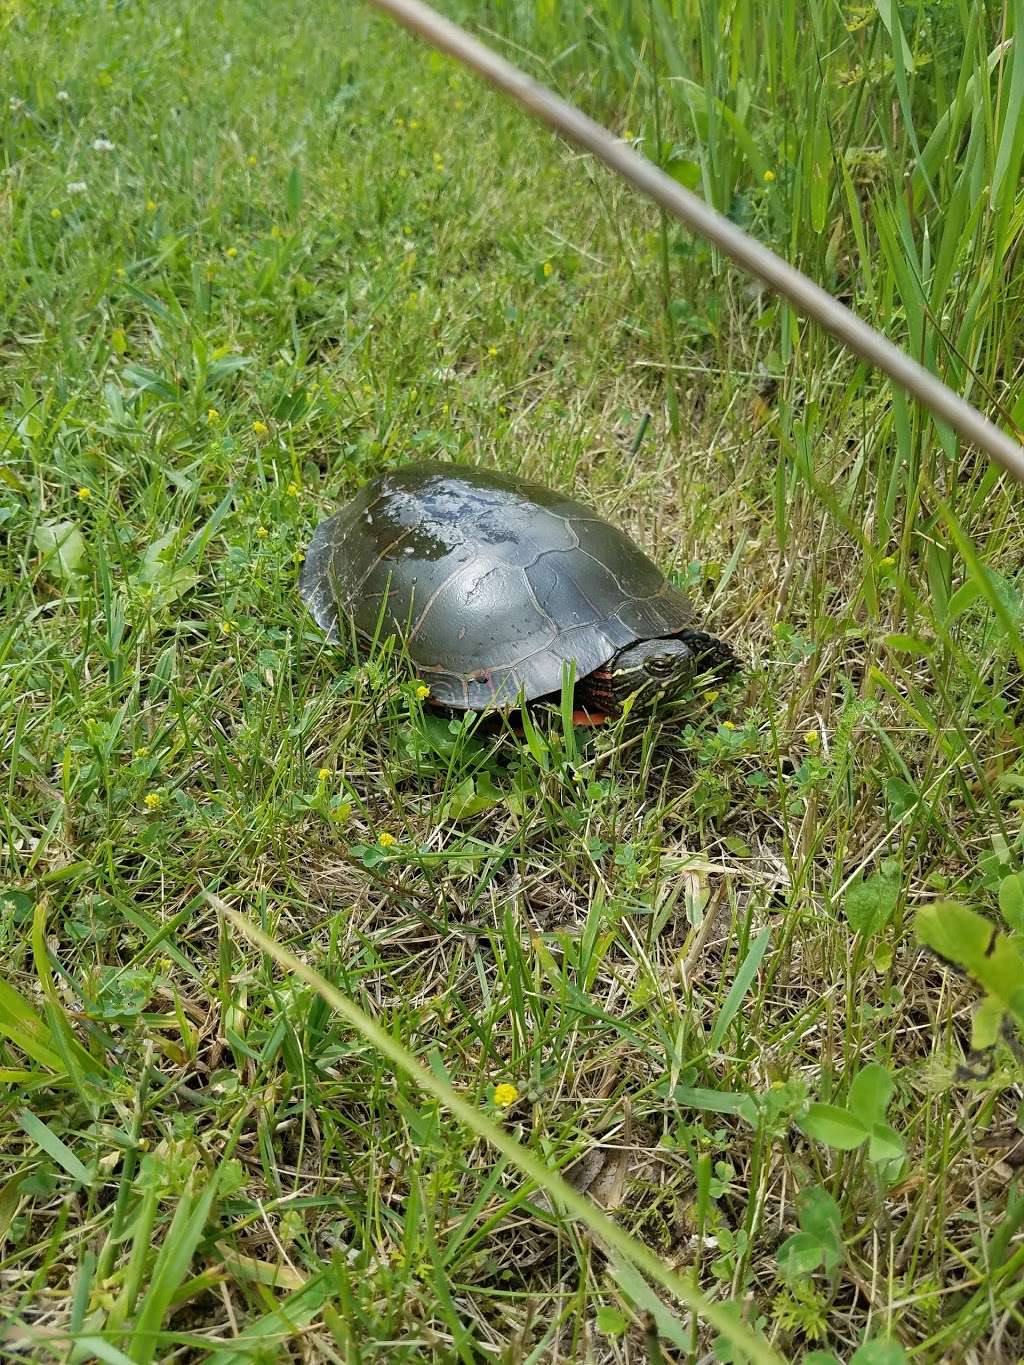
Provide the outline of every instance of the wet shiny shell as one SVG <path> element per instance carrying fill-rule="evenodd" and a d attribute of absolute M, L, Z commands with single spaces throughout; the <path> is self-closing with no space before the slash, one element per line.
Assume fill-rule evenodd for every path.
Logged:
<path fill-rule="evenodd" d="M 626 644 L 675 634 L 694 622 L 689 602 L 630 539 L 587 506 L 541 486 L 494 472 L 456 465 L 417 462 L 370 481 L 352 501 L 318 527 L 308 550 L 300 590 L 318 624 L 336 640 L 340 622 L 352 621 L 363 640 L 397 634 L 405 643 L 416 669 L 438 704 L 461 709 L 514 704 L 561 690 L 564 664 L 574 660 L 577 680 L 602 667 Z"/>

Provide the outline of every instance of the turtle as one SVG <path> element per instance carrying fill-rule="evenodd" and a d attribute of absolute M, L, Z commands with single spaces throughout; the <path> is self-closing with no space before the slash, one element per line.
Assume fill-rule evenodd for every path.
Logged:
<path fill-rule="evenodd" d="M 738 662 L 731 646 L 698 628 L 689 600 L 627 535 L 585 504 L 526 479 L 470 465 L 424 461 L 403 465 L 372 478 L 354 498 L 317 527 L 306 553 L 299 593 L 329 640 L 338 641 L 349 621 L 361 646 L 393 634 L 402 640 L 434 707 L 453 712 L 515 709 L 560 694 L 568 665 L 574 666 L 576 719 L 596 723 L 618 716 L 631 696 L 633 708 L 685 691 L 699 675 L 732 673 Z"/>

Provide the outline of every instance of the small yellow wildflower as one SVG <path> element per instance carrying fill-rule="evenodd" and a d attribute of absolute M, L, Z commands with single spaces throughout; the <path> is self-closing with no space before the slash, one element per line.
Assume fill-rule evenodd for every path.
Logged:
<path fill-rule="evenodd" d="M 212 425 L 216 424 L 220 418 L 220 413 L 214 406 L 207 409 L 207 421 Z"/>
<path fill-rule="evenodd" d="M 879 560 L 879 567 L 884 570 L 889 570 L 895 567 L 896 561 L 896 557 L 892 555 L 888 555 Z"/>
<path fill-rule="evenodd" d="M 134 751 L 134 757 L 140 759 L 148 757 L 150 751 L 148 746 L 141 746 Z"/>
<path fill-rule="evenodd" d="M 445 164 L 442 158 L 438 157 L 434 157 L 434 167 L 436 171 L 443 172 L 445 168 Z"/>
<path fill-rule="evenodd" d="M 126 269 L 122 266 L 118 266 L 115 271 L 115 274 L 118 279 L 123 279 L 126 275 Z"/>
<path fill-rule="evenodd" d="M 395 836 L 385 831 L 379 834 L 378 839 L 378 844 L 384 848 L 390 848 L 396 844 Z"/>
<path fill-rule="evenodd" d="M 257 420 L 252 423 L 252 431 L 259 437 L 267 435 L 269 431 L 269 427 L 261 420 Z"/>
<path fill-rule="evenodd" d="M 226 636 L 231 635 L 236 628 L 236 623 L 233 619 L 225 618 L 219 624 L 219 628 L 221 633 Z"/>
<path fill-rule="evenodd" d="M 258 157 L 254 154 L 250 154 L 247 159 L 247 164 L 251 167 L 258 165 Z"/>
<path fill-rule="evenodd" d="M 814 730 L 810 730 L 804 733 L 803 738 L 806 744 L 813 747 L 820 743 L 820 735 L 818 731 Z"/>
<path fill-rule="evenodd" d="M 320 782 L 326 782 L 332 775 L 331 769 L 323 767 L 318 770 L 317 777 Z"/>
<path fill-rule="evenodd" d="M 238 253 L 238 249 L 232 245 L 231 247 L 227 248 L 225 253 L 228 258 L 233 258 L 237 257 Z"/>
<path fill-rule="evenodd" d="M 298 496 L 300 491 L 300 487 L 298 483 L 292 480 L 287 486 L 286 492 L 290 496 Z"/>
<path fill-rule="evenodd" d="M 61 208 L 55 207 L 51 209 L 50 214 L 51 218 L 55 220 L 62 218 L 62 213 Z"/>
<path fill-rule="evenodd" d="M 408 125 L 411 130 L 415 130 L 419 128 L 420 124 L 419 120 L 415 118 L 411 118 Z"/>
<path fill-rule="evenodd" d="M 151 811 L 155 811 L 161 806 L 163 799 L 162 794 L 158 792 L 148 792 L 144 799 L 144 804 L 147 809 Z"/>
<path fill-rule="evenodd" d="M 704 692 L 704 698 L 708 703 L 712 703 L 717 699 L 720 694 L 718 690 L 711 689 Z"/>
<path fill-rule="evenodd" d="M 428 698 L 430 694 L 430 688 L 424 684 L 420 684 L 416 689 L 415 695 L 418 700 L 424 700 Z"/>
<path fill-rule="evenodd" d="M 92 491 L 87 487 L 82 486 L 77 491 L 76 496 L 79 501 L 88 501 L 92 496 Z"/>
<path fill-rule="evenodd" d="M 488 356 L 492 358 L 498 356 L 498 348 L 493 345 L 489 347 L 487 352 Z"/>
<path fill-rule="evenodd" d="M 730 731 L 734 731 L 736 727 L 734 723 L 728 720 L 722 722 L 722 727 Z"/>
<path fill-rule="evenodd" d="M 496 1086 L 494 1092 L 494 1104 L 500 1108 L 507 1108 L 514 1104 L 519 1097 L 519 1093 L 515 1085 L 508 1083 L 503 1083 Z"/>
<path fill-rule="evenodd" d="M 776 180 L 776 174 L 770 169 L 766 169 L 763 174 L 762 178 L 764 183 L 769 184 Z"/>
<path fill-rule="evenodd" d="M 152 199 L 148 199 L 145 206 L 147 212 L 154 213 L 157 208 L 156 202 Z"/>
<path fill-rule="evenodd" d="M 261 525 L 257 528 L 255 533 L 257 538 L 264 541 L 269 535 L 267 528 Z"/>
<path fill-rule="evenodd" d="M 550 277 L 554 270 L 553 263 L 549 260 L 544 262 L 543 269 L 543 273 L 545 277 Z"/>

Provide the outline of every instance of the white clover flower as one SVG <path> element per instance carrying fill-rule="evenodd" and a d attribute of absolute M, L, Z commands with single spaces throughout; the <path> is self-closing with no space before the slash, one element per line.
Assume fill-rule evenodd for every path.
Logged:
<path fill-rule="evenodd" d="M 96 138 L 91 145 L 93 151 L 108 152 L 115 150 L 115 144 L 107 138 Z"/>
<path fill-rule="evenodd" d="M 67 192 L 72 195 L 83 194 L 87 192 L 88 186 L 86 181 L 75 181 L 67 183 Z"/>
<path fill-rule="evenodd" d="M 66 103 L 70 101 L 71 96 L 67 90 L 61 89 L 56 94 L 56 100 L 61 103 Z"/>

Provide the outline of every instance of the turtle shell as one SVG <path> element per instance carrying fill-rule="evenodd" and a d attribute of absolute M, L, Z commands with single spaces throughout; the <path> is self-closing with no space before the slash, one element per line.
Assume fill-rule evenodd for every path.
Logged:
<path fill-rule="evenodd" d="M 577 680 L 606 665 L 620 649 L 639 640 L 673 636 L 694 623 L 691 605 L 631 539 L 584 504 L 525 480 L 474 467 L 425 462 L 407 465 L 374 479 L 350 502 L 316 528 L 301 575 L 301 593 L 318 624 L 332 640 L 339 637 L 339 620 L 352 621 L 361 639 L 399 635 L 434 701 L 449 708 L 478 710 L 496 704 L 510 707 L 561 690 L 564 666 L 572 661 Z"/>

